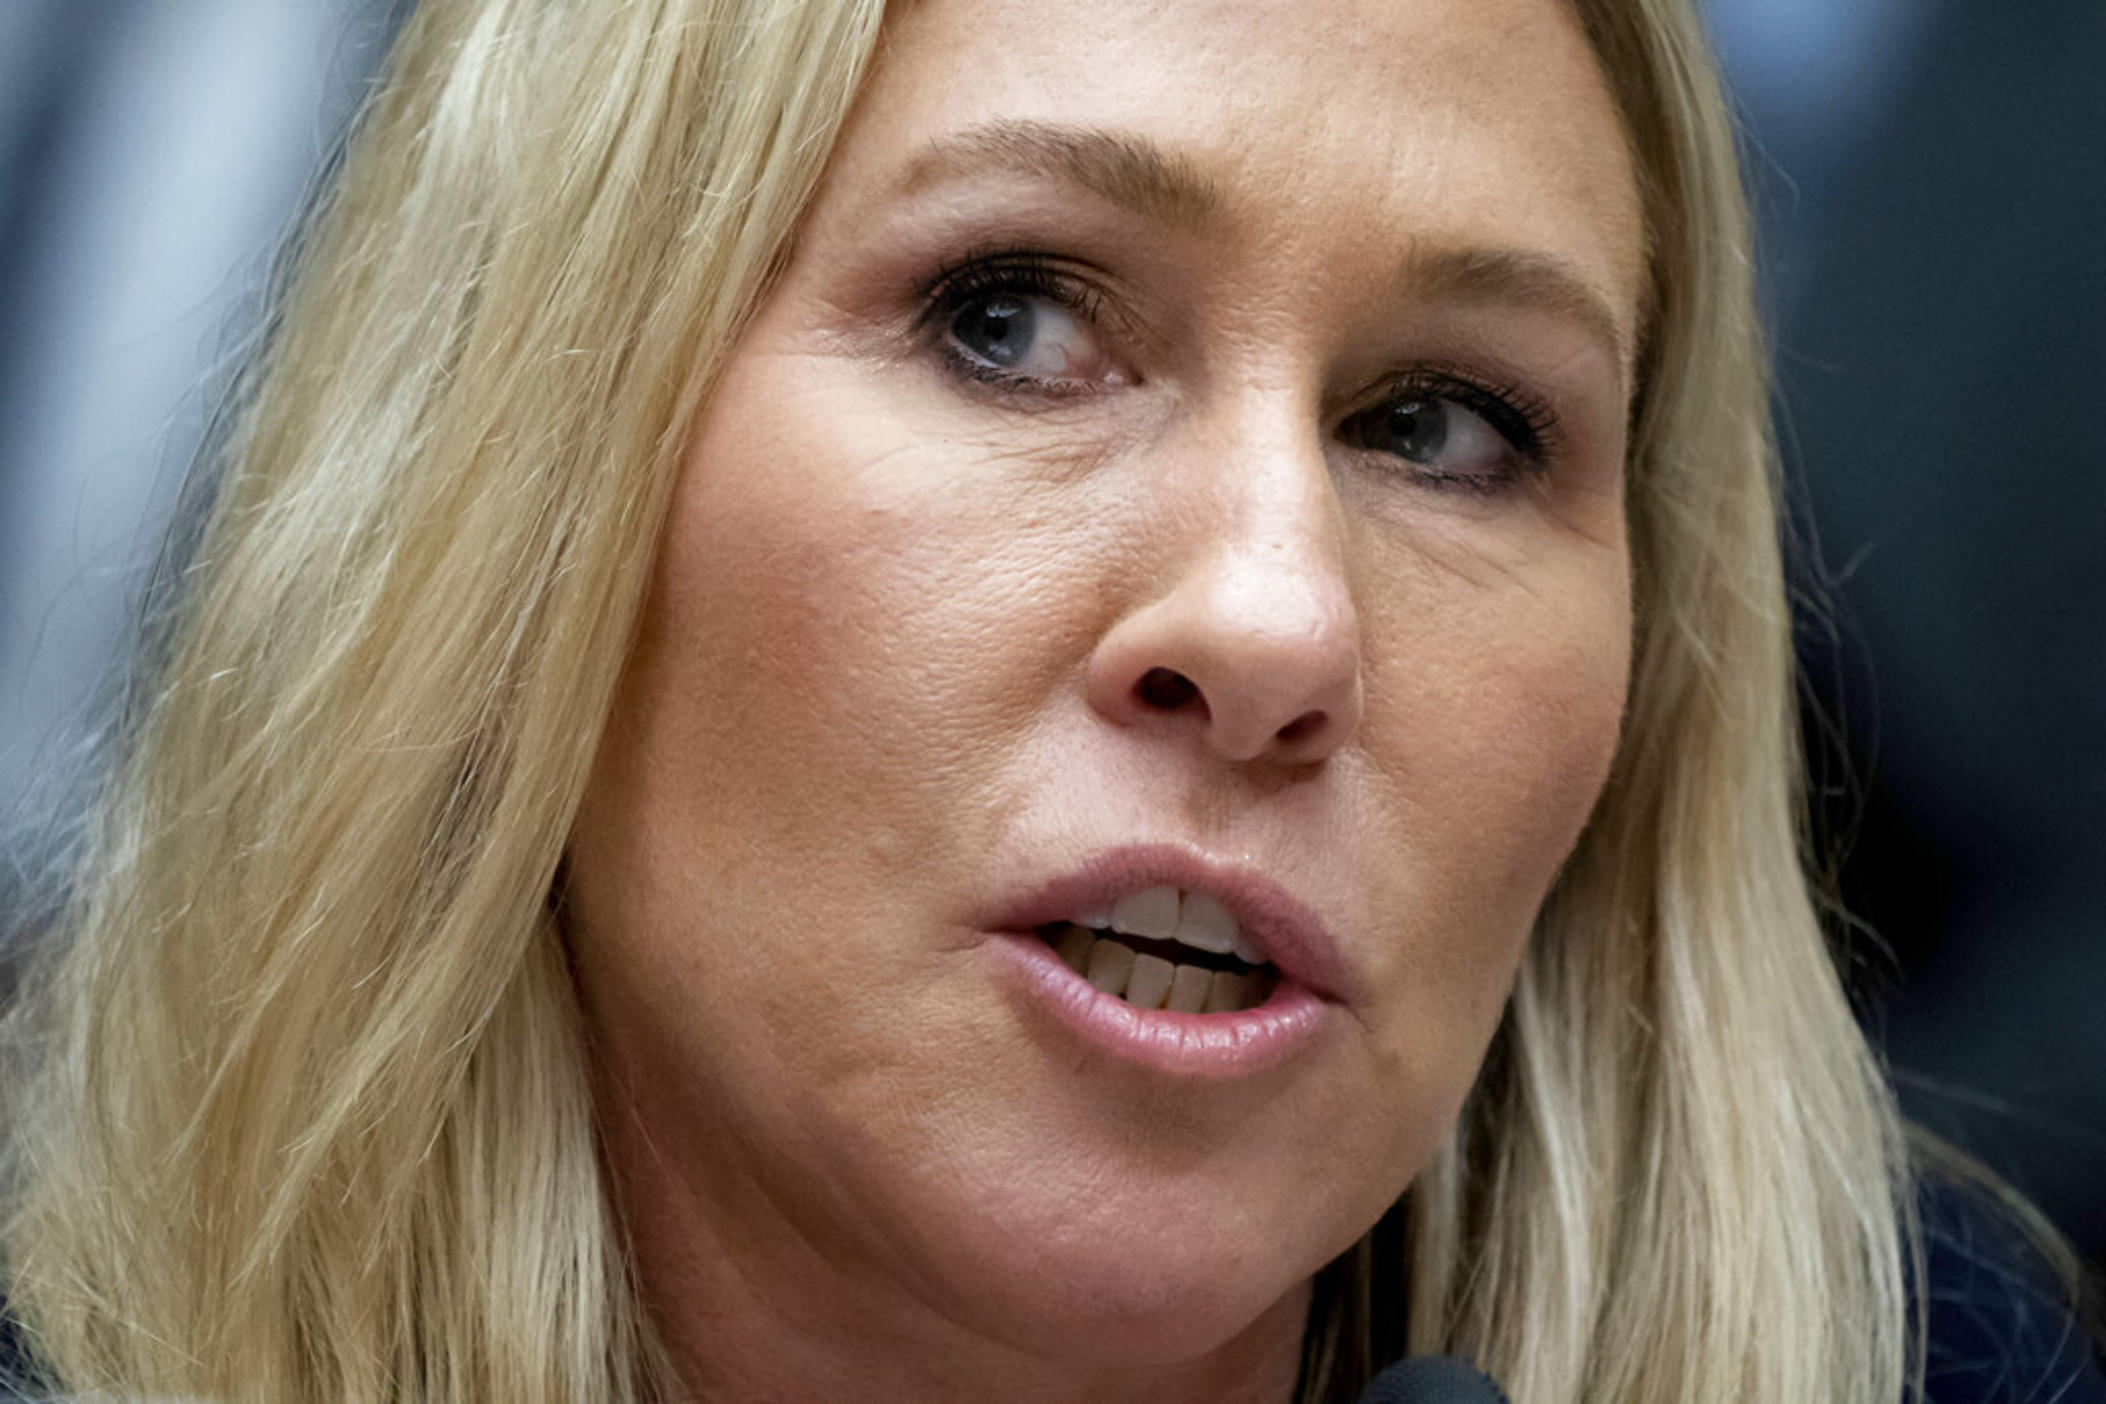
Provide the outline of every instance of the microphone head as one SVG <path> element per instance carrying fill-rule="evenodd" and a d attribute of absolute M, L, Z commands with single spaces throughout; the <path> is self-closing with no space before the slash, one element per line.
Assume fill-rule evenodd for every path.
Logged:
<path fill-rule="evenodd" d="M 1505 1394 L 1493 1380 L 1468 1362 L 1448 1355 L 1410 1358 L 1382 1370 L 1362 1396 L 1360 1404 L 1510 1404 Z"/>

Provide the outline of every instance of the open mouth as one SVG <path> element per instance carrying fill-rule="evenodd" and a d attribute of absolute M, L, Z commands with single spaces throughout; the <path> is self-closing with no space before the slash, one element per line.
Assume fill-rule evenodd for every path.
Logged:
<path fill-rule="evenodd" d="M 1063 962 L 1097 989 L 1138 1008 L 1196 1014 L 1237 1012 L 1263 1004 L 1277 984 L 1277 970 L 1250 945 L 1228 913 L 1206 895 L 1157 886 L 1123 898 L 1100 921 L 1055 921 L 1036 928 L 1037 935 L 1056 951 Z"/>

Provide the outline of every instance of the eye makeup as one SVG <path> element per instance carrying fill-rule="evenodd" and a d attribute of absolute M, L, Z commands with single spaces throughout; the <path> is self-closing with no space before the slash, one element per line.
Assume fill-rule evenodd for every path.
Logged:
<path fill-rule="evenodd" d="M 945 375 L 1020 411 L 1142 384 L 1144 377 L 1123 350 L 1141 339 L 1095 266 L 1024 243 L 976 247 L 911 284 L 915 354 L 935 357 Z M 1492 498 L 1558 462 L 1567 448 L 1553 401 L 1510 372 L 1451 353 L 1406 365 L 1327 431 L 1334 441 L 1424 489 Z"/>

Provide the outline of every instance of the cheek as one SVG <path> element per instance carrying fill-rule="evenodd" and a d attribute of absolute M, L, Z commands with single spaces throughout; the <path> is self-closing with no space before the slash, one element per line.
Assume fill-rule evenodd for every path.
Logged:
<path fill-rule="evenodd" d="M 1369 789 L 1397 846 L 1387 979 L 1418 992 L 1410 1007 L 1440 1027 L 1405 1033 L 1423 1057 L 1441 1047 L 1481 1049 L 1499 1016 L 1521 949 L 1544 898 L 1593 809 L 1616 751 L 1627 687 L 1631 622 L 1627 568 L 1619 531 L 1589 538 L 1558 534 L 1527 550 L 1496 558 L 1491 552 L 1416 554 L 1393 569 L 1385 581 L 1386 606 L 1367 632 L 1365 754 L 1378 779 Z"/>
<path fill-rule="evenodd" d="M 656 774 L 636 777 L 658 790 L 663 830 L 707 837 L 754 860 L 823 848 L 844 885 L 884 854 L 934 854 L 993 797 L 993 784 L 1060 680 L 1086 653 L 1097 607 L 1073 570 L 1075 521 L 1034 475 L 1015 471 L 985 445 L 932 438 L 875 405 L 861 409 L 856 383 L 820 361 L 784 355 L 749 357 L 725 384 L 693 448 L 672 509 L 650 604 L 625 685 L 623 708 Z"/>
<path fill-rule="evenodd" d="M 738 1078 L 775 1098 L 864 1083 L 904 1046 L 893 1026 L 900 988 L 944 979 L 945 948 L 894 940 L 874 967 L 871 944 L 953 909 L 965 838 L 986 833 L 1004 757 L 1025 741 L 1070 637 L 1085 638 L 1071 594 L 1058 589 L 1049 513 L 958 467 L 973 451 L 909 433 L 894 416 L 856 412 L 853 386 L 791 356 L 748 355 L 735 363 L 688 454 L 660 548 L 650 595 L 572 845 L 581 974 L 624 1039 L 646 1024 L 661 1040 L 633 1059 L 644 1067 L 711 1068 L 738 1047 Z M 811 1038 L 815 990 L 825 990 L 829 1039 Z M 726 1104 L 737 1099 L 720 1088 L 692 1094 Z"/>
<path fill-rule="evenodd" d="M 1591 602 L 1577 593 L 1510 598 L 1503 607 L 1476 608 L 1439 636 L 1417 640 L 1418 675 L 1395 688 L 1393 705 L 1370 729 L 1399 744 L 1379 748 L 1394 761 L 1408 828 L 1443 856 L 1442 865 L 1467 864 L 1489 888 L 1512 892 L 1527 906 L 1544 891 L 1578 835 L 1606 777 L 1615 748 L 1625 696 L 1629 618 L 1620 594 L 1599 593 Z"/>
<path fill-rule="evenodd" d="M 1414 534 L 1401 546 L 1379 553 L 1363 592 L 1371 601 L 1365 634 L 1367 697 L 1364 744 L 1399 811 L 1394 817 L 1430 854 L 1475 855 L 1486 881 L 1540 894 L 1592 808 L 1615 752 L 1627 690 L 1632 626 L 1628 563 L 1620 511 L 1603 507 L 1582 532 L 1569 515 Z"/>

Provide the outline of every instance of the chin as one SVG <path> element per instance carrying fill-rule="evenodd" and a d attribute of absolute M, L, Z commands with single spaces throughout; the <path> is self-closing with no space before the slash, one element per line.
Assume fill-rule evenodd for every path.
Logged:
<path fill-rule="evenodd" d="M 999 1216 L 973 1215 L 968 1230 L 943 1247 L 954 1271 L 946 1273 L 958 1308 L 983 1330 L 1037 1354 L 1082 1353 L 1105 1363 L 1159 1364 L 1198 1357 L 1220 1349 L 1276 1310 L 1302 1310 L 1309 1277 L 1364 1233 L 1365 1225 L 1310 1223 L 1310 1195 L 1237 1196 L 1210 1185 L 1165 1186 L 1136 1184 L 1121 1194 L 1101 1178 L 1088 1188 L 1059 1190 L 1027 1207 L 1008 1194 Z"/>

